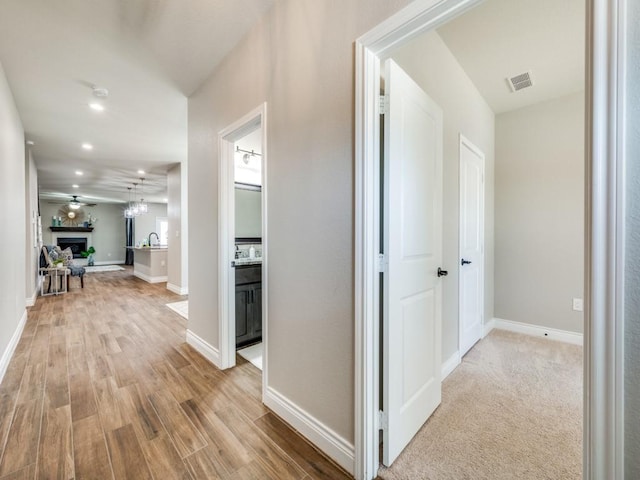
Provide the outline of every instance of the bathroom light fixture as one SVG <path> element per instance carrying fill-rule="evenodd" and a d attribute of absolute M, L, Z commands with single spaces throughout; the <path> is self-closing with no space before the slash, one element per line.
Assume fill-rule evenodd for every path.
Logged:
<path fill-rule="evenodd" d="M 89 102 L 89 107 L 93 110 L 99 112 L 101 112 L 105 110 L 105 108 L 102 104 L 95 102 L 91 102 L 90 104 Z"/>
<path fill-rule="evenodd" d="M 88 143 L 83 143 L 82 146 L 83 149 L 88 151 L 93 150 L 93 145 L 92 145 Z"/>

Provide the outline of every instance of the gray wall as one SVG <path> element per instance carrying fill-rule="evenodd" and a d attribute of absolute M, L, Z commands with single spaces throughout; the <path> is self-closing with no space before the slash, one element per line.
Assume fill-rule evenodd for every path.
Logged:
<path fill-rule="evenodd" d="M 392 58 L 408 73 L 443 110 L 444 125 L 443 164 L 443 265 L 449 272 L 443 283 L 443 305 L 442 360 L 445 361 L 458 351 L 459 337 L 458 292 L 459 232 L 459 134 L 461 133 L 485 153 L 485 322 L 493 318 L 493 264 L 493 222 L 494 121 L 494 114 L 452 54 L 436 32 L 431 32 L 416 39 L 393 54 Z"/>
<path fill-rule="evenodd" d="M 38 208 L 38 175 L 36 166 L 31 153 L 27 147 L 25 163 L 25 233 L 26 237 L 25 250 L 26 271 L 25 276 L 26 300 L 28 305 L 32 304 L 35 300 L 38 285 L 39 249 L 37 243 L 37 222 L 39 213 Z"/>
<path fill-rule="evenodd" d="M 352 443 L 354 433 L 353 234 L 354 40 L 404 5 L 409 0 L 344 0 L 340 1 L 280 0 L 213 72 L 209 80 L 189 98 L 189 204 L 200 205 L 197 221 L 189 221 L 189 248 L 199 253 L 189 257 L 189 329 L 217 349 L 218 345 L 217 292 L 217 267 L 218 156 L 217 133 L 264 102 L 268 102 L 268 192 L 269 290 L 268 299 L 269 337 L 268 386 Z"/>
<path fill-rule="evenodd" d="M 96 263 L 125 263 L 125 226 L 123 212 L 123 204 L 98 204 L 94 207 L 81 207 L 86 214 L 90 213 L 98 219 L 94 226 L 92 234 L 92 244 L 96 251 L 94 258 Z M 41 200 L 41 210 L 43 230 L 43 244 L 52 244 L 52 237 L 50 229 L 52 216 L 57 215 L 60 205 L 49 204 L 47 200 Z"/>
<path fill-rule="evenodd" d="M 23 127 L 9 86 L 2 66 L 0 63 L 0 205 L 11 206 L 4 209 L 2 221 L 5 233 L 11 232 L 0 236 L 0 250 L 3 254 L 3 273 L 0 277 L 0 356 L 4 353 L 21 319 L 25 314 L 26 278 L 25 280 L 26 264 L 25 245 L 27 238 L 25 231 L 25 148 Z"/>
<path fill-rule="evenodd" d="M 631 479 L 640 478 L 640 382 L 638 376 L 640 369 L 640 160 L 640 47 L 640 2 L 627 2 L 628 14 L 628 56 L 626 113 L 628 125 L 627 136 L 627 190 L 626 246 L 625 301 L 625 478 Z"/>
<path fill-rule="evenodd" d="M 258 191 L 235 188 L 235 237 L 261 237 L 262 224 L 261 215 L 261 202 L 262 192 Z"/>
<path fill-rule="evenodd" d="M 495 314 L 499 318 L 574 332 L 583 332 L 583 312 L 572 311 L 572 298 L 583 298 L 584 280 L 584 93 L 579 93 L 499 115 L 496 119 L 495 228 L 496 249 L 495 260 Z"/>

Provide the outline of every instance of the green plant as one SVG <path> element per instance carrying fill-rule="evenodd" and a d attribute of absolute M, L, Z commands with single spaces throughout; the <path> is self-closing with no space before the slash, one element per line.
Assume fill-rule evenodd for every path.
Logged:
<path fill-rule="evenodd" d="M 87 258 L 88 256 L 93 254 L 96 253 L 96 252 L 93 246 L 90 246 L 89 249 L 80 253 L 83 258 Z"/>

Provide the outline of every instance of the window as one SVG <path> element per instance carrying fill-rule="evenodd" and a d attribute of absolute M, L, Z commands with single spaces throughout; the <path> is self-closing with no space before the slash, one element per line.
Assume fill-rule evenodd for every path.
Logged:
<path fill-rule="evenodd" d="M 166 246 L 168 243 L 168 221 L 167 217 L 156 217 L 156 232 L 158 232 L 160 245 Z"/>

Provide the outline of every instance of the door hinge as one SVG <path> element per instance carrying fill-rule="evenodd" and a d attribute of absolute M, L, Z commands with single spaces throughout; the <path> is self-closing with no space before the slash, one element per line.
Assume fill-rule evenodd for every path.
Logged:
<path fill-rule="evenodd" d="M 378 255 L 378 273 L 384 273 L 386 270 L 387 264 L 387 260 L 385 254 L 381 253 L 379 254 Z"/>
<path fill-rule="evenodd" d="M 379 100 L 379 115 L 383 115 L 387 113 L 388 105 L 388 95 L 380 95 Z"/>
<path fill-rule="evenodd" d="M 380 410 L 379 412 L 378 410 L 378 430 L 386 430 L 388 426 L 388 419 L 386 414 L 384 411 Z"/>

